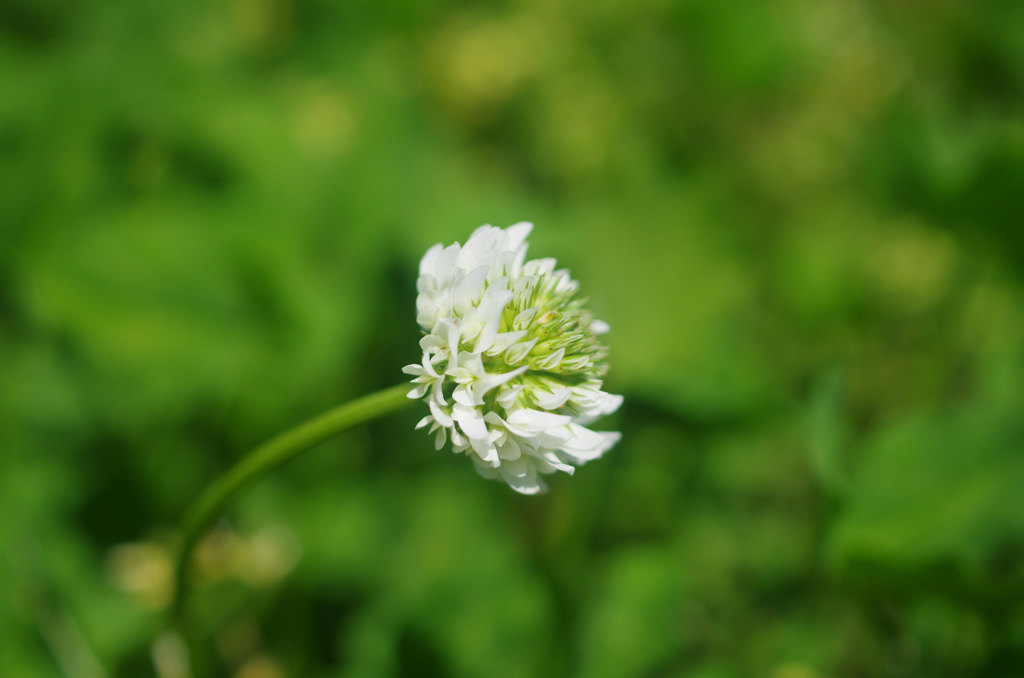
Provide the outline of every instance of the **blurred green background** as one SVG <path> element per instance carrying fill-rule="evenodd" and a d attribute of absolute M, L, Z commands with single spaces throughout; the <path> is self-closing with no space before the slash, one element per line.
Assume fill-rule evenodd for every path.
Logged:
<path fill-rule="evenodd" d="M 508 2 L 285 0 L 0 0 L 0 677 L 185 678 L 181 644 L 163 632 L 175 524 L 202 487 L 259 441 L 347 399 L 399 382 L 418 354 L 414 309 L 416 261 L 432 243 L 464 240 L 477 225 L 536 221 L 531 251 L 570 268 L 612 329 L 609 391 L 626 395 L 625 407 L 602 425 L 625 433 L 619 446 L 539 498 L 520 497 L 412 429 L 422 411 L 403 412 L 325 444 L 248 492 L 200 549 L 195 615 L 205 640 L 194 659 L 212 675 L 239 678 L 361 677 L 787 678 L 897 676 L 1024 676 L 1024 4 L 1016 0 L 521 0 Z"/>

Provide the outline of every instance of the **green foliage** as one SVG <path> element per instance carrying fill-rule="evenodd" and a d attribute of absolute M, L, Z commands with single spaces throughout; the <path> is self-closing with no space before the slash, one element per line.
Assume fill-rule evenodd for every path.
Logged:
<path fill-rule="evenodd" d="M 1019 675 L 1024 662 L 1024 437 L 1023 130 L 1024 11 L 1013 1 L 897 3 L 868 0 L 701 0 L 340 3 L 334 0 L 217 0 L 213 2 L 0 0 L 0 677 L 181 676 L 181 648 L 163 635 L 174 531 L 186 507 L 209 481 L 266 437 L 352 397 L 397 383 L 418 354 L 414 309 L 416 260 L 433 242 L 463 239 L 479 224 L 534 220 L 533 251 L 572 269 L 597 316 L 612 325 L 609 388 L 627 399 L 609 425 L 625 435 L 605 459 L 553 480 L 550 495 L 526 499 L 476 477 L 466 460 L 434 449 L 410 412 L 351 431 L 275 474 L 244 497 L 197 553 L 196 666 L 211 676 L 577 676 L 584 678 Z"/>
<path fill-rule="evenodd" d="M 909 568 L 947 561 L 966 568 L 991 562 L 1000 550 L 1017 541 L 1024 527 L 1019 495 L 1024 478 L 1024 439 L 1017 416 L 978 412 L 937 415 L 917 421 L 901 422 L 882 432 L 868 448 L 844 516 L 835 526 L 833 549 L 845 560 L 864 558 Z"/>

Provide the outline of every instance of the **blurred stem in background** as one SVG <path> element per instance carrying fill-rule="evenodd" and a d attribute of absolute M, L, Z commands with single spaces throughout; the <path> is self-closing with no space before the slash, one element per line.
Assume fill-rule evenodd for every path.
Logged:
<path fill-rule="evenodd" d="M 176 564 L 176 585 L 172 610 L 175 620 L 184 627 L 184 603 L 188 594 L 190 556 L 205 531 L 224 510 L 229 502 L 243 490 L 279 466 L 319 443 L 354 426 L 411 405 L 415 402 L 407 397 L 409 386 L 402 384 L 357 399 L 314 418 L 262 444 L 209 486 L 187 513 L 182 526 L 182 538 Z"/>

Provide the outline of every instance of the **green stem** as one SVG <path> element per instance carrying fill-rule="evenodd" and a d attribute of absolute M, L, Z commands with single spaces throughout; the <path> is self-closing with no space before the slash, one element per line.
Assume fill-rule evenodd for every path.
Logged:
<path fill-rule="evenodd" d="M 187 513 L 183 522 L 182 535 L 176 566 L 176 585 L 173 611 L 180 624 L 189 581 L 189 565 L 192 551 L 209 526 L 223 511 L 229 502 L 243 490 L 272 470 L 319 443 L 356 425 L 402 408 L 416 402 L 407 397 L 410 386 L 400 385 L 365 396 L 329 411 L 269 440 L 255 449 L 207 488 Z"/>

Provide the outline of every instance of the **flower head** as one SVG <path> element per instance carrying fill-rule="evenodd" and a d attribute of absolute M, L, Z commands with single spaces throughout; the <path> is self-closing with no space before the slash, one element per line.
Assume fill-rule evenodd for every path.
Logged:
<path fill-rule="evenodd" d="M 436 448 L 441 449 L 450 435 L 454 452 L 467 452 L 484 478 L 502 478 L 519 493 L 535 494 L 547 488 L 537 473 L 574 472 L 574 465 L 598 458 L 618 441 L 620 433 L 595 432 L 584 426 L 599 417 L 617 410 L 623 397 L 601 391 L 607 352 L 596 336 L 608 330 L 607 324 L 593 319 L 577 295 L 578 285 L 565 270 L 555 270 L 555 259 L 526 260 L 526 238 L 534 226 L 525 222 L 503 229 L 485 225 L 474 231 L 465 246 L 436 244 L 420 261 L 416 319 L 426 334 L 421 341 L 422 363 L 403 368 L 414 377 L 409 397 L 426 399 L 431 413 L 417 424 L 436 433 Z"/>

